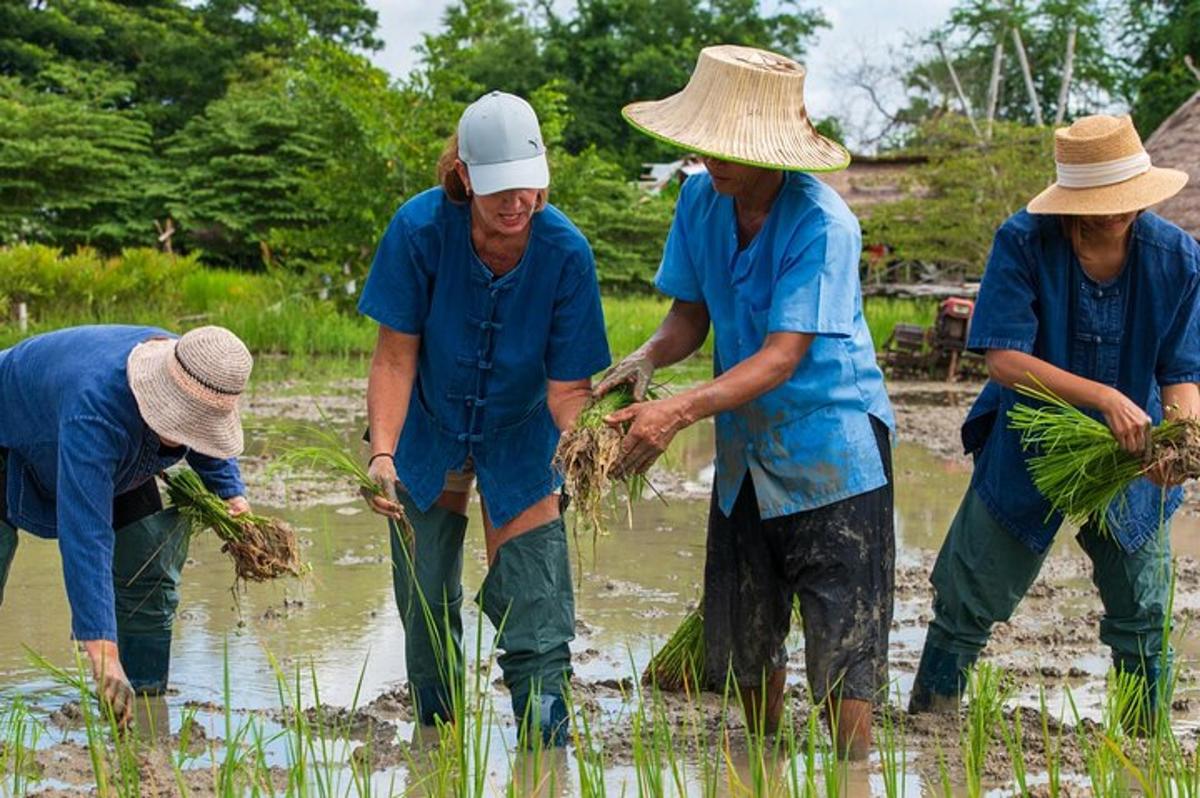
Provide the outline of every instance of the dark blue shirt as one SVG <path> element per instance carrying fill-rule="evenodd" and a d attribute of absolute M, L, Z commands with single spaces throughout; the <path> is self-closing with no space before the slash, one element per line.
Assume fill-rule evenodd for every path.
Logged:
<path fill-rule="evenodd" d="M 43 538 L 58 538 L 68 599 L 72 610 L 72 633 L 77 640 L 117 639 L 112 571 L 114 539 L 112 512 L 114 496 L 133 489 L 185 456 L 209 488 L 225 499 L 245 493 L 236 460 L 218 460 L 181 448 L 166 450 L 141 417 L 126 375 L 126 361 L 135 345 L 153 337 L 176 337 L 157 328 L 113 325 L 70 328 L 30 338 L 0 354 L 0 447 L 8 449 L 6 496 L 10 523 Z"/>
<path fill-rule="evenodd" d="M 497 278 L 478 257 L 471 242 L 470 205 L 452 203 L 438 187 L 410 199 L 396 213 L 379 245 L 358 307 L 361 313 L 398 332 L 421 336 L 418 367 L 405 423 L 395 453 L 398 478 L 420 508 L 429 509 L 441 493 L 447 471 L 462 468 L 470 456 L 491 521 L 499 527 L 558 488 L 563 480 L 551 464 L 560 434 L 546 405 L 547 381 L 584 380 L 611 363 L 594 263 L 586 238 L 552 205 L 535 214 L 525 253 L 515 269 Z"/>
<path fill-rule="evenodd" d="M 1057 216 L 1032 215 L 1022 211 L 1010 218 L 997 232 L 971 325 L 969 347 L 974 350 L 1003 349 L 1025 352 L 1083 377 L 1117 388 L 1148 413 L 1156 425 L 1162 420 L 1161 386 L 1200 381 L 1200 246 L 1182 230 L 1148 211 L 1134 222 L 1126 265 L 1117 279 L 1101 285 L 1084 273 Z M 1007 412 L 1018 399 L 1016 392 L 989 381 L 975 403 L 963 427 L 964 448 L 977 457 L 972 486 L 995 519 L 1036 553 L 1047 550 L 1063 520 L 1033 486 L 1025 461 L 1036 452 L 1023 451 L 1018 433 L 1008 427 Z M 1134 551 L 1157 532 L 1161 517 L 1169 517 L 1182 501 L 1181 488 L 1165 492 L 1142 477 L 1107 510 L 1108 525 L 1125 551 Z"/>

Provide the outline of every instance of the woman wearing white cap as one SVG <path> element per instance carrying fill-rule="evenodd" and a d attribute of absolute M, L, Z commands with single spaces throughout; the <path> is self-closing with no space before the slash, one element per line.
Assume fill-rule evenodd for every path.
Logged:
<path fill-rule="evenodd" d="M 249 510 L 235 457 L 244 445 L 237 402 L 250 374 L 252 358 L 240 340 L 222 327 L 203 327 L 179 337 L 157 328 L 113 325 L 70 328 L 34 337 L 0 353 L 0 476 L 6 476 L 0 495 L 0 599 L 17 544 L 17 528 L 59 541 L 74 636 L 89 656 L 100 694 L 121 722 L 129 718 L 134 692 L 156 694 L 166 689 L 173 619 L 188 535 L 172 511 L 163 511 L 153 476 L 185 457 L 211 490 L 225 499 L 234 514 Z"/>
<path fill-rule="evenodd" d="M 547 745 L 566 742 L 564 687 L 571 670 L 568 643 L 574 636 L 574 609 L 566 537 L 558 503 L 562 479 L 551 463 L 561 430 L 570 426 L 590 394 L 590 376 L 610 363 L 593 257 L 585 238 L 547 199 L 549 175 L 537 117 L 520 97 L 492 91 L 467 108 L 438 166 L 439 185 L 411 199 L 398 210 L 380 243 L 358 309 L 381 324 L 366 395 L 373 455 L 368 470 L 388 496 L 372 500 L 372 508 L 390 517 L 394 586 L 405 629 L 408 678 L 421 723 L 452 722 L 462 696 L 461 575 L 468 492 L 475 479 L 481 495 L 489 571 L 477 599 L 499 633 L 500 663 L 524 741 L 535 728 Z M 395 527 L 402 508 L 414 528 L 414 540 L 406 544 Z"/>
<path fill-rule="evenodd" d="M 1017 398 L 1012 386 L 1034 378 L 1068 401 L 1104 419 L 1125 450 L 1142 453 L 1149 425 L 1170 416 L 1195 416 L 1200 407 L 1200 246 L 1180 229 L 1145 209 L 1177 193 L 1187 181 L 1186 173 L 1152 167 L 1129 117 L 1089 116 L 1055 133 L 1058 180 L 999 228 L 985 273 L 967 345 L 986 355 L 990 378 L 963 426 L 964 446 L 976 457 L 972 483 L 951 526 L 930 578 L 935 590 L 934 611 L 910 702 L 911 711 L 957 709 L 965 672 L 985 645 L 994 623 L 1007 620 L 1037 574 L 1062 521 L 1032 484 L 1019 436 L 1004 420 Z M 1092 521 L 1076 537 L 1093 562 L 1094 576 L 1104 607 L 1099 636 L 1111 648 L 1116 669 L 1144 676 L 1150 686 L 1148 706 L 1157 700 L 1170 572 L 1170 544 L 1165 523 L 1182 500 L 1182 490 L 1170 485 L 1165 492 L 1152 476 L 1137 481 L 1107 512 L 1107 534 Z"/>

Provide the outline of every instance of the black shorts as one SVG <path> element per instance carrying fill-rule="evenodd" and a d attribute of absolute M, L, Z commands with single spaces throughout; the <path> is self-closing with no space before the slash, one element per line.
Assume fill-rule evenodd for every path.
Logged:
<path fill-rule="evenodd" d="M 880 699 L 887 679 L 888 640 L 893 611 L 894 581 L 893 481 L 889 435 L 885 424 L 871 418 L 888 482 L 886 486 L 812 510 L 765 520 L 760 517 L 752 479 L 747 473 L 729 518 L 719 508 L 714 487 L 709 517 L 704 592 L 704 623 L 709 679 L 720 690 L 730 670 L 739 686 L 761 686 L 768 671 L 786 666 L 787 654 L 784 643 L 790 629 L 794 597 L 798 597 L 803 623 L 807 680 L 816 701 L 830 695 L 861 700 Z"/>

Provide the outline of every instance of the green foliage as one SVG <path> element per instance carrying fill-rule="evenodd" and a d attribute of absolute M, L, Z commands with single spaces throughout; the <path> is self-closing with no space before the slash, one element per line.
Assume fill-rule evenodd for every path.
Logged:
<path fill-rule="evenodd" d="M 980 143 L 964 120 L 958 117 L 945 117 L 921 127 L 918 142 L 929 161 L 913 170 L 911 179 L 915 185 L 907 198 L 875 207 L 863 221 L 863 241 L 887 243 L 893 250 L 893 258 L 903 261 L 921 261 L 956 266 L 967 276 L 981 276 L 995 229 L 1053 180 L 1052 131 L 997 123 L 992 140 Z"/>
<path fill-rule="evenodd" d="M 1196 91 L 1200 91 L 1200 83 L 1184 65 L 1185 55 L 1200 60 L 1200 0 L 1128 0 L 1129 11 L 1126 28 L 1128 41 L 1138 56 L 1127 78 L 1126 91 L 1133 99 L 1132 113 L 1136 126 L 1144 137 L 1150 136 L 1160 124 Z"/>

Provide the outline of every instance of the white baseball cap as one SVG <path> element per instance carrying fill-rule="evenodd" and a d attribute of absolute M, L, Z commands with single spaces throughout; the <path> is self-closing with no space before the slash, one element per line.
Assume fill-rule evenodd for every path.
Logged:
<path fill-rule="evenodd" d="M 465 109 L 458 124 L 458 157 L 467 167 L 474 194 L 485 195 L 513 189 L 543 189 L 549 186 L 549 174 L 544 145 L 537 116 L 528 102 L 518 96 L 494 90 L 481 97 Z"/>

